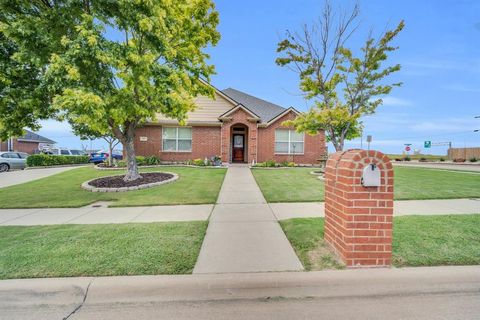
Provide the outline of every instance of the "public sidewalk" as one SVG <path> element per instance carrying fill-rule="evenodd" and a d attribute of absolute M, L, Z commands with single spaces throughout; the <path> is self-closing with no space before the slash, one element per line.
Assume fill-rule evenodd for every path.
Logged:
<path fill-rule="evenodd" d="M 302 265 L 281 228 L 272 210 L 265 200 L 248 166 L 230 166 L 228 170 L 220 192 L 218 201 L 213 211 L 202 247 L 196 264 L 193 273 L 220 273 L 253 272 L 290 271 L 303 270 Z"/>
<path fill-rule="evenodd" d="M 165 206 L 109 208 L 104 205 L 100 207 L 89 206 L 81 208 L 56 208 L 34 209 L 0 209 L 0 226 L 17 225 L 87 224 L 134 223 L 189 221 L 207 221 L 215 205 L 183 205 Z M 263 202 L 255 205 L 238 203 L 234 204 L 217 204 L 215 214 L 212 219 L 222 220 L 233 219 L 244 219 L 247 215 L 252 219 L 269 220 L 273 217 L 267 213 L 271 210 L 274 219 L 281 220 L 293 218 L 318 217 L 324 217 L 324 202 L 288 203 L 273 203 L 267 204 Z M 441 215 L 464 214 L 480 214 L 480 199 L 452 199 L 448 200 L 420 200 L 394 201 L 394 216 L 411 215 Z M 241 187 L 226 187 L 219 200 L 223 201 L 226 197 L 237 202 L 244 198 L 242 195 L 262 201 L 259 194 L 241 191 Z M 232 192 L 227 190 L 239 190 Z"/>

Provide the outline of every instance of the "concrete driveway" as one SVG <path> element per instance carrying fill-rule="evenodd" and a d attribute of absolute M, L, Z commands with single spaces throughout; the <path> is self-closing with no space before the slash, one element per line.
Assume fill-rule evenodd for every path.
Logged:
<path fill-rule="evenodd" d="M 0 188 L 6 187 L 23 183 L 39 179 L 76 168 L 80 166 L 72 166 L 70 167 L 63 167 L 51 168 L 35 169 L 16 171 L 12 171 L 0 173 Z"/>

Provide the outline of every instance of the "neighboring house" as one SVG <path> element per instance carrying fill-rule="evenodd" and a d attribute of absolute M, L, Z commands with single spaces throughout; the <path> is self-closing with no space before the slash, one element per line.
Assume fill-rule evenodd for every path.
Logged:
<path fill-rule="evenodd" d="M 199 159 L 209 158 L 216 155 L 221 156 L 223 162 L 241 162 L 248 163 L 272 160 L 277 162 L 292 161 L 302 164 L 316 164 L 326 153 L 325 134 L 321 132 L 314 136 L 296 132 L 293 128 L 282 126 L 282 122 L 295 118 L 300 113 L 293 108 L 285 108 L 234 89 L 230 88 L 222 91 L 215 89 L 215 99 L 202 96 L 195 98 L 196 110 L 189 112 L 186 126 L 179 126 L 178 121 L 171 119 L 159 114 L 156 120 L 136 130 L 135 146 L 136 154 L 145 156 L 154 155 L 159 156 L 162 161 L 185 161 L 191 159 Z"/>
<path fill-rule="evenodd" d="M 16 138 L 11 138 L 6 141 L 0 141 L 0 151 L 12 151 L 23 152 L 33 154 L 37 152 L 41 146 L 49 146 L 53 147 L 56 142 L 50 139 L 44 137 L 28 130 L 23 130 L 26 132 L 23 136 Z"/>

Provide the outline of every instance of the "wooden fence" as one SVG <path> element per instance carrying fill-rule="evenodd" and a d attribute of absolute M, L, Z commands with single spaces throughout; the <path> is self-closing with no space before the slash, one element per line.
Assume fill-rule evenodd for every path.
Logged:
<path fill-rule="evenodd" d="M 480 147 L 475 147 L 473 148 L 450 148 L 448 151 L 448 155 L 449 159 L 464 159 L 468 161 L 469 159 L 473 158 L 480 159 Z"/>

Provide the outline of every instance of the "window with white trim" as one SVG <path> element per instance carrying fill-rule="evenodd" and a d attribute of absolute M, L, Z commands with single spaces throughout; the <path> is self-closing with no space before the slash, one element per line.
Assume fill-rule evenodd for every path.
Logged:
<path fill-rule="evenodd" d="M 186 127 L 163 127 L 162 134 L 162 151 L 179 152 L 190 152 L 192 149 L 192 128 Z"/>
<path fill-rule="evenodd" d="M 294 130 L 280 129 L 275 129 L 275 154 L 304 154 L 304 133 L 299 133 Z"/>

